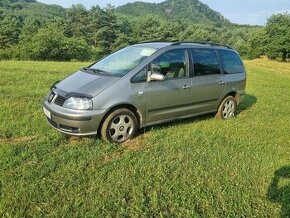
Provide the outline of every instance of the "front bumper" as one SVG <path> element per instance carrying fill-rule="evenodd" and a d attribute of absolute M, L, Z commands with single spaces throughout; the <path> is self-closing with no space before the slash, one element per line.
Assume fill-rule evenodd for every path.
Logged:
<path fill-rule="evenodd" d="M 94 135 L 98 133 L 98 129 L 101 122 L 104 116 L 106 111 L 104 110 L 77 111 L 64 108 L 53 103 L 48 103 L 46 100 L 43 105 L 48 123 L 55 129 L 63 133 L 71 135 L 81 136 L 90 135 Z"/>

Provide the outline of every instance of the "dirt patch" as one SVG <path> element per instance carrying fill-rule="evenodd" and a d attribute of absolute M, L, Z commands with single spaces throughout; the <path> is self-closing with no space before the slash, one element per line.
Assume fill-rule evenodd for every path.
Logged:
<path fill-rule="evenodd" d="M 147 141 L 150 137 L 151 134 L 149 132 L 147 133 L 142 134 L 137 137 L 122 144 L 122 146 L 125 150 L 132 151 L 136 151 L 141 150 L 147 147 L 148 147 Z"/>
<path fill-rule="evenodd" d="M 26 142 L 34 141 L 34 140 L 38 139 L 38 136 L 23 136 L 25 137 L 11 138 L 6 139 L 0 138 L 0 144 L 2 143 L 14 145 L 15 144 Z"/>
<path fill-rule="evenodd" d="M 65 135 L 65 142 L 68 143 L 77 143 L 81 141 L 82 141 L 82 137 L 75 136 L 71 136 L 67 135 L 66 137 Z"/>
<path fill-rule="evenodd" d="M 147 141 L 151 134 L 149 133 L 144 133 L 133 139 L 126 142 L 121 145 L 123 148 L 123 150 L 121 151 L 112 153 L 104 156 L 103 158 L 103 162 L 105 163 L 109 163 L 113 161 L 117 160 L 121 158 L 127 154 L 133 152 L 144 150 L 149 148 L 150 146 Z"/>
<path fill-rule="evenodd" d="M 106 164 L 118 159 L 120 159 L 123 155 L 124 157 L 125 152 L 116 152 L 106 155 L 104 155 L 103 159 L 103 163 L 104 163 Z"/>

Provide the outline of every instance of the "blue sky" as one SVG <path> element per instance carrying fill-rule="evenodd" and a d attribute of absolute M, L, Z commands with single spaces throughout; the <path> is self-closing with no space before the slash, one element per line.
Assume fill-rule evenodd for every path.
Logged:
<path fill-rule="evenodd" d="M 268 17 L 276 13 L 290 12 L 290 0 L 200 0 L 213 9 L 221 13 L 232 22 L 240 24 L 263 25 L 266 23 Z M 41 2 L 52 4 L 56 4 L 61 5 L 65 7 L 69 7 L 73 4 L 82 4 L 89 8 L 94 5 L 99 5 L 102 7 L 106 6 L 109 3 L 115 6 L 123 5 L 129 2 L 134 2 L 134 0 L 65 0 L 38 0 Z M 164 0 L 142 0 L 145 2 L 161 2 Z"/>

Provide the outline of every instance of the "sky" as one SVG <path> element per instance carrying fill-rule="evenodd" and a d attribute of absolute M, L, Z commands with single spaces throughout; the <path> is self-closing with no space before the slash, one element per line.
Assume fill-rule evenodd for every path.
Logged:
<path fill-rule="evenodd" d="M 259 25 L 265 25 L 268 19 L 272 14 L 288 12 L 290 13 L 290 0 L 199 0 L 206 4 L 211 8 L 221 13 L 225 17 L 234 23 L 242 24 Z M 88 8 L 92 6 L 97 5 L 104 7 L 108 4 L 112 4 L 113 6 L 117 6 L 125 4 L 129 2 L 133 2 L 136 0 L 65 0 L 37 0 L 49 4 L 56 4 L 61 5 L 65 7 L 69 7 L 73 4 L 82 4 Z M 146 2 L 155 2 L 157 3 L 165 0 L 140 0 Z"/>

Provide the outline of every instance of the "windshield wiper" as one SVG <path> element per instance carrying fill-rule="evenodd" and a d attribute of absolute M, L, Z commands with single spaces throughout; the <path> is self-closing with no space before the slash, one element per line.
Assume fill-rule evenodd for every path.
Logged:
<path fill-rule="evenodd" d="M 103 70 L 92 68 L 83 68 L 84 70 L 91 71 L 95 73 L 100 73 L 106 75 L 113 75 L 111 73 Z"/>

